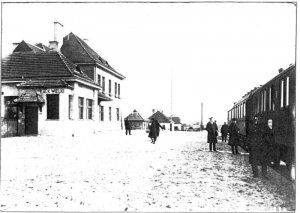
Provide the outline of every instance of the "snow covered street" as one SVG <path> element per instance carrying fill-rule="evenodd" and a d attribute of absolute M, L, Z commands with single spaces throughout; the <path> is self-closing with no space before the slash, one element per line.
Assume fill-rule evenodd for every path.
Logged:
<path fill-rule="evenodd" d="M 248 162 L 248 154 L 232 155 L 229 146 L 219 141 L 217 148 L 218 152 L 209 152 L 206 140 L 206 132 L 174 132 L 162 131 L 155 145 L 151 144 L 145 131 L 132 131 L 132 136 L 126 136 L 124 132 L 113 131 L 99 133 L 98 135 L 87 138 L 81 137 L 69 138 L 47 137 L 18 137 L 2 139 L 2 175 L 0 201 L 1 211 L 141 211 L 265 211 L 295 211 L 295 191 L 292 184 L 272 170 L 268 169 L 269 180 L 258 178 L 252 178 L 251 168 Z"/>

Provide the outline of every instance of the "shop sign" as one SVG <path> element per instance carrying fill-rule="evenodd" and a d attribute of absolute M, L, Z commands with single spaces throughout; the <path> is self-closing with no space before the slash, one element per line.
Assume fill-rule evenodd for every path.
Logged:
<path fill-rule="evenodd" d="M 51 89 L 42 89 L 42 93 L 49 93 L 53 94 L 64 93 L 64 89 L 58 88 L 55 88 Z"/>

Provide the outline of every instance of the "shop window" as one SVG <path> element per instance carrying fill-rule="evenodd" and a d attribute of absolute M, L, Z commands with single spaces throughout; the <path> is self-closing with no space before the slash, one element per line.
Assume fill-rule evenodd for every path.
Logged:
<path fill-rule="evenodd" d="M 89 99 L 87 99 L 86 102 L 87 117 L 87 119 L 92 120 L 93 116 L 93 100 Z"/>
<path fill-rule="evenodd" d="M 100 121 L 104 121 L 104 106 L 100 106 L 99 110 L 100 110 L 99 114 L 100 118 L 99 119 Z"/>
<path fill-rule="evenodd" d="M 79 119 L 83 119 L 84 104 L 84 98 L 80 97 L 78 99 L 78 107 L 79 115 Z"/>
<path fill-rule="evenodd" d="M 6 96 L 4 97 L 5 109 L 5 113 L 4 118 L 9 119 L 17 119 L 18 117 L 18 110 L 17 105 L 12 101 L 17 98 L 19 97 L 17 96 Z"/>
<path fill-rule="evenodd" d="M 112 113 L 111 115 L 112 111 L 111 113 L 111 107 L 109 107 L 109 121 L 113 120 L 112 119 Z"/>
<path fill-rule="evenodd" d="M 119 120 L 120 111 L 119 108 L 116 108 L 116 116 L 118 122 Z"/>
<path fill-rule="evenodd" d="M 47 103 L 47 119 L 59 119 L 59 94 L 48 94 L 46 95 Z"/>

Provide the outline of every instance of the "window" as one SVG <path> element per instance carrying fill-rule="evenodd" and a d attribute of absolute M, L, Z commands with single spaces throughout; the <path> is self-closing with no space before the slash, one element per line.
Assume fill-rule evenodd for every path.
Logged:
<path fill-rule="evenodd" d="M 101 76 L 98 74 L 97 82 L 99 86 L 100 85 L 101 87 Z"/>
<path fill-rule="evenodd" d="M 118 84 L 118 98 L 120 98 L 120 84 Z"/>
<path fill-rule="evenodd" d="M 84 111 L 83 107 L 84 109 L 83 103 L 84 105 L 84 98 L 80 97 L 79 96 L 78 101 L 79 119 L 83 119 L 83 109 Z"/>
<path fill-rule="evenodd" d="M 109 121 L 111 121 L 112 120 L 111 107 L 109 107 Z"/>
<path fill-rule="evenodd" d="M 272 111 L 272 89 L 270 86 L 269 91 L 269 110 Z"/>
<path fill-rule="evenodd" d="M 86 102 L 87 108 L 86 106 L 87 112 L 87 119 L 92 120 L 93 114 L 93 100 L 89 99 L 87 99 Z"/>
<path fill-rule="evenodd" d="M 260 112 L 263 112 L 263 102 L 264 104 L 263 99 L 264 99 L 263 94 L 263 90 L 261 93 L 261 100 L 260 105 L 261 109 L 260 107 Z"/>
<path fill-rule="evenodd" d="M 282 78 L 281 83 L 281 88 L 280 95 L 281 93 L 280 97 L 281 101 L 280 102 L 280 107 L 282 108 L 284 105 L 284 81 Z"/>
<path fill-rule="evenodd" d="M 264 95 L 263 96 L 264 98 L 263 111 L 266 111 L 266 90 L 264 90 Z"/>
<path fill-rule="evenodd" d="M 99 110 L 100 110 L 99 114 L 100 116 L 99 120 L 102 121 L 104 121 L 104 106 L 100 106 Z"/>
<path fill-rule="evenodd" d="M 289 104 L 289 77 L 287 77 L 286 80 L 286 106 L 290 105 Z"/>
<path fill-rule="evenodd" d="M 243 117 L 245 117 L 246 113 L 246 105 L 244 101 L 243 106 Z"/>
<path fill-rule="evenodd" d="M 117 99 L 117 83 L 115 81 L 115 88 L 114 93 L 115 91 L 115 96 Z"/>
<path fill-rule="evenodd" d="M 111 80 L 109 80 L 109 96 L 113 95 L 111 93 L 111 91 L 112 87 L 111 89 L 112 84 L 111 86 Z"/>
<path fill-rule="evenodd" d="M 104 94 L 105 92 L 105 78 L 106 77 L 102 76 L 102 90 Z"/>
<path fill-rule="evenodd" d="M 47 103 L 47 119 L 59 119 L 59 94 L 48 94 L 46 95 Z"/>
<path fill-rule="evenodd" d="M 17 104 L 16 104 L 12 101 L 17 98 L 19 97 L 17 96 L 6 96 L 4 97 L 5 109 L 5 113 L 4 117 L 7 119 L 17 119 L 18 117 L 18 109 Z"/>
<path fill-rule="evenodd" d="M 256 113 L 259 113 L 259 99 L 258 94 L 255 99 L 256 99 Z"/>
<path fill-rule="evenodd" d="M 71 95 L 69 95 L 69 119 L 72 119 L 73 115 L 73 96 Z"/>
<path fill-rule="evenodd" d="M 116 108 L 116 116 L 118 122 L 119 120 L 119 115 L 120 111 L 119 108 Z"/>

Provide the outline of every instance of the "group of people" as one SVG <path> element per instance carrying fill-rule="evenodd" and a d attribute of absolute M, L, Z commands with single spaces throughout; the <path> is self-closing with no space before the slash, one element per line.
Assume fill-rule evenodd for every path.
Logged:
<path fill-rule="evenodd" d="M 262 118 L 253 117 L 250 123 L 249 132 L 247 139 L 246 145 L 248 149 L 249 153 L 249 161 L 251 165 L 254 177 L 258 177 L 258 166 L 262 166 L 262 176 L 266 179 L 267 170 L 267 166 L 271 159 L 272 148 L 274 143 L 274 139 L 272 127 L 272 120 L 270 119 L 267 121 Z M 238 150 L 238 146 L 240 146 L 241 139 L 239 135 L 239 129 L 236 123 L 237 122 L 235 118 L 233 118 L 229 126 L 225 122 L 221 128 L 222 138 L 222 142 L 227 140 L 227 136 L 229 133 L 229 139 L 227 144 L 231 146 L 232 154 L 240 154 Z M 208 123 L 207 122 L 206 129 L 208 133 L 207 138 L 207 143 L 209 143 L 209 151 L 216 151 L 216 147 L 218 132 L 218 128 L 212 117 Z"/>

